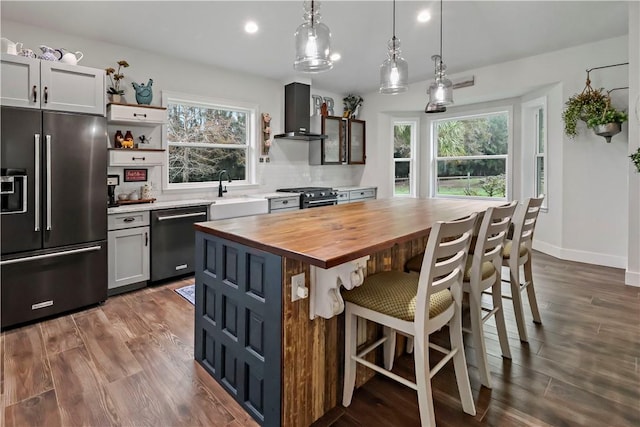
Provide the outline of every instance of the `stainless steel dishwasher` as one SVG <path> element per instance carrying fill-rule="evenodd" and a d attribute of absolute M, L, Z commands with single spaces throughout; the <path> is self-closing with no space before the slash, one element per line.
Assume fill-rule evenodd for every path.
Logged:
<path fill-rule="evenodd" d="M 162 280 L 194 272 L 195 244 L 195 231 L 193 226 L 195 222 L 207 221 L 208 217 L 209 205 L 184 208 L 175 208 L 152 211 L 151 226 L 151 282 Z"/>

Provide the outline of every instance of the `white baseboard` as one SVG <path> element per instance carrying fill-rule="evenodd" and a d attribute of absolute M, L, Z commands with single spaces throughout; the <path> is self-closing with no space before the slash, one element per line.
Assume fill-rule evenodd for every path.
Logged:
<path fill-rule="evenodd" d="M 627 270 L 625 273 L 625 284 L 628 285 L 633 286 L 640 287 L 640 272 L 632 272 Z"/>
<path fill-rule="evenodd" d="M 572 250 L 563 248 L 544 242 L 534 239 L 533 244 L 534 249 L 560 259 L 586 263 L 624 269 L 627 267 L 627 261 L 626 257 L 615 256 L 606 254 L 577 250 Z"/>

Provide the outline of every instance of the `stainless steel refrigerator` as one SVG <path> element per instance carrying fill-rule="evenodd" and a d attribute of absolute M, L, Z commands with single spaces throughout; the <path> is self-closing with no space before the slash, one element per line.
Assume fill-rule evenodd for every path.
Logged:
<path fill-rule="evenodd" d="M 2 107 L 0 113 L 1 128 L 0 139 L 1 186 L 0 245 L 1 327 L 5 328 L 104 301 L 107 297 L 107 203 L 106 190 L 107 168 L 107 136 L 105 117 L 9 107 Z"/>

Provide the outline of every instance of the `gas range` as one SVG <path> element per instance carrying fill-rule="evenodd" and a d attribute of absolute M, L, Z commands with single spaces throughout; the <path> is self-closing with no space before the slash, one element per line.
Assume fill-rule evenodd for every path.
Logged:
<path fill-rule="evenodd" d="M 337 191 L 336 191 L 329 187 L 302 187 L 298 188 L 291 188 L 279 189 L 275 191 L 282 192 L 296 193 L 300 194 L 300 205 L 301 209 L 333 205 L 337 204 Z"/>

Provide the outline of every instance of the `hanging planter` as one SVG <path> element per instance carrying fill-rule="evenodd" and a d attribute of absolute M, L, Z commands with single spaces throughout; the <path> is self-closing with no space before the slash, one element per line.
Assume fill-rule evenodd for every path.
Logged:
<path fill-rule="evenodd" d="M 605 93 L 603 89 L 593 89 L 590 83 L 589 74 L 590 70 L 587 70 L 587 74 L 586 85 L 582 92 L 573 96 L 565 103 L 566 107 L 562 114 L 565 134 L 574 140 L 578 133 L 577 125 L 579 120 L 585 122 L 588 128 L 593 129 L 596 134 L 604 137 L 609 143 L 612 137 L 621 131 L 621 124 L 629 119 L 626 112 L 616 110 L 611 104 L 610 91 Z"/>
<path fill-rule="evenodd" d="M 604 137 L 607 143 L 610 143 L 613 136 L 621 132 L 622 124 L 628 120 L 628 116 L 626 112 L 622 111 L 618 111 L 608 105 L 607 109 L 599 116 L 591 118 L 587 122 L 588 127 L 593 129 L 596 135 Z"/>

